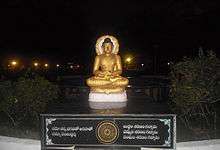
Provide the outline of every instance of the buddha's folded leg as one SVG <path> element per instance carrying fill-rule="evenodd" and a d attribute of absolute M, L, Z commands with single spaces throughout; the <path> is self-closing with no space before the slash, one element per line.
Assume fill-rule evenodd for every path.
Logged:
<path fill-rule="evenodd" d="M 124 78 L 122 77 L 118 79 L 113 83 L 113 85 L 118 86 L 127 86 L 129 82 L 127 78 Z"/>
<path fill-rule="evenodd" d="M 90 78 L 86 80 L 87 85 L 91 87 L 92 86 L 105 86 L 106 85 L 111 84 L 111 81 L 106 80 L 102 79 L 97 79 L 93 77 Z"/>

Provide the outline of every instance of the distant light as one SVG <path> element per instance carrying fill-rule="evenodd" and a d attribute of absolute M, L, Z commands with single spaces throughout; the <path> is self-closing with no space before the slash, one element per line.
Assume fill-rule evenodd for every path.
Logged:
<path fill-rule="evenodd" d="M 61 65 L 57 64 L 56 67 L 59 67 Z"/>
<path fill-rule="evenodd" d="M 46 63 L 46 64 L 43 65 L 46 67 L 50 66 Z"/>
<path fill-rule="evenodd" d="M 143 67 L 144 65 L 142 62 L 141 66 Z"/>
<path fill-rule="evenodd" d="M 128 57 L 127 59 L 126 57 L 126 62 L 130 63 L 132 59 L 130 58 L 132 57 Z"/>
<path fill-rule="evenodd" d="M 169 65 L 170 65 L 170 62 L 166 63 Z"/>
<path fill-rule="evenodd" d="M 81 67 L 79 66 L 81 65 L 77 65 L 77 68 Z"/>
<path fill-rule="evenodd" d="M 35 68 L 36 67 L 39 65 L 36 61 L 34 64 Z"/>
<path fill-rule="evenodd" d="M 71 65 L 70 68 L 73 69 L 73 65 Z"/>
<path fill-rule="evenodd" d="M 16 66 L 17 64 L 17 62 L 16 61 L 12 61 L 11 64 L 12 66 Z"/>

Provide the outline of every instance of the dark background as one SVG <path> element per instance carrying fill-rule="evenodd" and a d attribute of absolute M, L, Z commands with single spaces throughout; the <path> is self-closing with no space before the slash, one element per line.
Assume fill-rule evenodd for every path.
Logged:
<path fill-rule="evenodd" d="M 128 53 L 136 55 L 141 55 L 143 59 L 150 59 L 156 56 L 158 63 L 169 61 L 176 61 L 182 58 L 182 56 L 195 56 L 200 46 L 205 50 L 213 50 L 219 55 L 220 44 L 219 40 L 220 30 L 220 12 L 218 0 L 149 0 L 145 1 L 137 0 L 133 1 L 115 0 L 98 1 L 94 0 L 82 0 L 78 1 L 72 0 L 9 0 L 4 2 L 0 2 L 0 59 L 5 60 L 13 57 L 17 57 L 24 59 L 40 58 L 53 62 L 66 62 L 71 61 L 88 64 L 92 61 L 95 55 L 94 46 L 97 38 L 102 35 L 109 34 L 116 36 L 120 43 L 120 52 L 123 56 Z"/>

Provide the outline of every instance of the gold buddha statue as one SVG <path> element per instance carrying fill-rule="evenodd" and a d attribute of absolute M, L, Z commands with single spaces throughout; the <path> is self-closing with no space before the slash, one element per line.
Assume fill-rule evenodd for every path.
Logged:
<path fill-rule="evenodd" d="M 99 38 L 96 43 L 96 51 L 97 55 L 95 59 L 93 70 L 93 72 L 94 76 L 93 76 L 86 81 L 88 86 L 91 88 L 91 92 L 100 93 L 110 94 L 113 93 L 120 93 L 125 92 L 125 89 L 128 84 L 128 79 L 121 76 L 122 72 L 122 65 L 120 56 L 118 54 L 119 49 L 119 45 L 117 40 L 116 38 L 112 36 L 107 35 Z"/>

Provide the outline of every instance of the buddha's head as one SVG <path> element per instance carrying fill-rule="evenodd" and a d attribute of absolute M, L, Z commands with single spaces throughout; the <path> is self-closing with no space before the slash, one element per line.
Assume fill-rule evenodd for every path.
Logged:
<path fill-rule="evenodd" d="M 110 38 L 106 38 L 102 44 L 102 48 L 104 52 L 104 53 L 108 54 L 112 53 L 113 47 L 114 46 Z"/>

